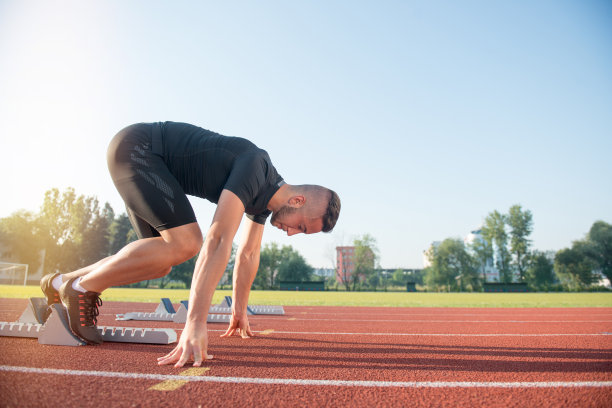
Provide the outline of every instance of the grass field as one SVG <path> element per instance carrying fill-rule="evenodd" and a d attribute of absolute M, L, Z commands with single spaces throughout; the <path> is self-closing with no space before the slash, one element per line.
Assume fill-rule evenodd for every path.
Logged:
<path fill-rule="evenodd" d="M 343 306 L 424 307 L 612 307 L 612 293 L 449 293 L 368 292 L 306 292 L 284 291 L 252 291 L 249 303 L 255 305 Z M 189 290 L 140 289 L 112 288 L 104 292 L 102 297 L 103 301 L 125 301 L 158 303 L 162 297 L 168 297 L 175 303 L 189 298 Z M 43 296 L 38 286 L 22 286 L 0 285 L 0 298 L 26 298 Z M 230 290 L 217 290 L 213 298 L 213 304 L 219 304 L 225 295 L 232 295 Z"/>

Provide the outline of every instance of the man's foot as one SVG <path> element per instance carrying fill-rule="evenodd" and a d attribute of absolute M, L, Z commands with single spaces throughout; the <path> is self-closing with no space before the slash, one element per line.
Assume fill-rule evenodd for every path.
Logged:
<path fill-rule="evenodd" d="M 60 288 L 59 293 L 62 304 L 66 307 L 71 330 L 77 337 L 89 344 L 101 344 L 103 340 L 101 335 L 97 328 L 97 317 L 99 313 L 98 306 L 103 305 L 98 292 L 87 292 L 83 293 L 77 290 L 72 287 L 73 281 L 78 278 L 73 278 L 64 283 Z"/>
<path fill-rule="evenodd" d="M 46 275 L 41 279 L 40 283 L 41 289 L 46 298 L 47 306 L 46 310 L 43 312 L 41 317 L 43 320 L 43 322 L 47 320 L 51 312 L 51 308 L 50 307 L 52 304 L 61 303 L 59 293 L 53 286 L 53 280 L 60 274 L 56 273 Z"/>
<path fill-rule="evenodd" d="M 47 305 L 50 306 L 53 304 L 61 302 L 58 291 L 53 287 L 52 283 L 55 278 L 60 274 L 56 273 L 46 275 L 41 279 L 40 283 L 41 289 L 45 296 L 47 301 Z"/>

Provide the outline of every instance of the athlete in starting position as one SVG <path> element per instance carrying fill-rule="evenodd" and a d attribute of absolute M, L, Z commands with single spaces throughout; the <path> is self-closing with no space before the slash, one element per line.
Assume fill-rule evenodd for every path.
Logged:
<path fill-rule="evenodd" d="M 234 268 L 232 318 L 224 336 L 231 336 L 236 332 L 243 337 L 252 336 L 247 316 L 248 296 L 259 265 L 260 250 L 265 220 L 272 214 L 270 223 L 288 234 L 330 232 L 334 227 L 340 212 L 340 200 L 336 193 L 319 185 L 287 185 L 273 166 L 267 153 L 246 139 L 224 136 L 186 123 L 162 122 L 134 124 L 120 131 L 110 143 L 107 157 L 110 172 L 116 187 L 125 203 L 130 220 L 140 239 L 127 245 L 117 253 L 94 264 L 70 273 L 46 275 L 40 283 L 49 305 L 61 302 L 67 307 L 71 330 L 74 334 L 89 344 L 100 344 L 102 340 L 96 325 L 101 292 L 108 288 L 166 276 L 173 267 L 199 254 L 192 279 L 187 320 L 177 345 L 170 353 L 158 359 L 158 364 L 174 364 L 179 367 L 192 360 L 195 366 L 200 366 L 203 360 L 213 358 L 207 353 L 208 341 L 206 320 L 214 291 L 228 263 L 235 234 L 245 213 L 247 217 Z M 187 198 L 187 194 L 207 199 L 218 205 L 204 241 L 193 210 Z"/>

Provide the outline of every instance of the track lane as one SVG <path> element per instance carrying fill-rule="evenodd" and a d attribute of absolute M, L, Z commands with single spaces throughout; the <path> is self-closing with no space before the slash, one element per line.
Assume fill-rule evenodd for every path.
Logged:
<path fill-rule="evenodd" d="M 319 381 L 424 382 L 526 383 L 612 381 L 612 337 L 607 335 L 587 336 L 553 336 L 555 330 L 585 329 L 585 325 L 600 332 L 609 330 L 609 324 L 598 322 L 576 324 L 558 323 L 527 330 L 547 337 L 525 337 L 515 330 L 512 322 L 484 323 L 429 323 L 439 329 L 448 325 L 464 334 L 478 334 L 476 328 L 494 332 L 514 331 L 517 336 L 475 337 L 429 336 L 418 332 L 419 324 L 389 322 L 354 324 L 360 322 L 296 320 L 312 312 L 313 308 L 286 307 L 287 315 L 272 317 L 252 316 L 251 321 L 256 331 L 274 330 L 253 339 L 219 339 L 218 334 L 225 329 L 225 324 L 210 324 L 210 351 L 216 358 L 206 364 L 211 368 L 208 375 L 223 378 L 233 377 L 242 378 L 299 379 Z M 408 388 L 365 390 L 360 387 L 333 386 L 199 383 L 190 382 L 176 391 L 166 393 L 176 395 L 167 401 L 173 408 L 180 401 L 194 407 L 192 393 L 209 393 L 211 398 L 204 406 L 215 401 L 220 402 L 223 394 L 233 394 L 243 389 L 252 394 L 244 397 L 253 403 L 289 406 L 289 401 L 300 402 L 304 405 L 332 405 L 336 402 L 349 402 L 354 406 L 390 405 L 411 399 L 431 405 L 454 405 L 474 403 L 496 406 L 499 401 L 510 402 L 508 391 L 489 386 L 486 391 L 446 387 L 450 392 L 425 386 L 416 393 Z M 168 352 L 173 346 L 109 343 L 96 347 L 69 347 L 41 346 L 33 339 L 0 338 L 0 364 L 13 366 L 171 375 L 177 375 L 177 368 L 156 366 L 156 357 Z M 606 398 L 612 399 L 612 387 L 581 387 L 565 391 L 546 388 L 522 387 L 513 389 L 513 395 L 524 395 L 528 402 L 539 401 L 542 406 L 566 406 L 580 396 L 595 406 Z M 114 322 L 114 312 L 138 311 L 134 307 L 108 302 L 103 307 L 106 312 L 101 318 L 100 325 L 151 326 L 150 322 Z M 140 393 L 143 406 L 152 392 L 147 389 L 156 382 L 134 378 L 131 393 Z M 95 379 L 81 379 L 96 386 L 96 390 L 119 389 L 121 380 L 113 378 Z M 452 310 L 463 321 L 467 313 L 490 321 L 497 310 Z M 19 379 L 25 374 L 0 372 L 0 377 L 19 390 Z M 119 406 L 134 404 L 133 395 L 116 396 Z M 413 333 L 412 336 L 370 335 L 368 331 Z M 315 308 L 323 313 L 350 314 L 350 309 Z M 36 374 L 37 383 L 45 383 L 47 377 L 58 379 L 58 374 Z M 426 314 L 435 318 L 435 312 L 448 316 L 447 309 L 430 309 Z M 181 325 L 170 323 L 155 323 L 159 327 L 180 329 Z M 0 315 L 20 316 L 20 312 L 6 312 L 0 301 Z M 364 329 L 366 334 L 336 334 L 340 329 L 353 333 Z M 75 382 L 70 376 L 61 376 L 61 384 Z M 141 304 L 145 311 L 151 311 L 152 304 Z M 529 315 L 527 311 L 519 309 L 514 315 Z M 554 317 L 554 313 L 539 313 Z M 355 400 L 356 395 L 366 400 Z M 368 311 L 360 307 L 360 313 Z"/>

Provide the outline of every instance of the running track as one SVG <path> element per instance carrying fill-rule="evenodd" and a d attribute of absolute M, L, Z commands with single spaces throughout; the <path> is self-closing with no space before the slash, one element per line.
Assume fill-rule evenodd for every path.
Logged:
<path fill-rule="evenodd" d="M 117 407 L 146 406 L 183 407 L 262 406 L 314 406 L 387 407 L 409 406 L 564 407 L 612 407 L 612 308 L 566 308 L 524 309 L 305 307 L 285 307 L 286 316 L 250 316 L 251 327 L 258 337 L 249 340 L 219 338 L 227 324 L 209 324 L 210 354 L 216 356 L 202 368 L 157 366 L 156 358 L 168 352 L 173 346 L 109 343 L 94 347 L 42 346 L 35 339 L 0 337 L 0 407 L 110 406 Z M 99 325 L 145 327 L 170 327 L 179 331 L 182 325 L 172 323 L 115 321 L 114 314 L 132 311 L 154 311 L 154 304 L 106 302 L 101 309 Z M 0 299 L 0 321 L 15 321 L 26 306 L 26 299 Z"/>

